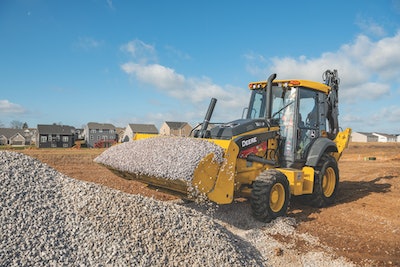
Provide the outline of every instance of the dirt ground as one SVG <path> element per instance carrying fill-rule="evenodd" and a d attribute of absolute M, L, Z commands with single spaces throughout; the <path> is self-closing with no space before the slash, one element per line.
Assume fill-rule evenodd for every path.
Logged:
<path fill-rule="evenodd" d="M 339 163 L 340 177 L 340 184 L 338 197 L 335 205 L 320 209 L 308 207 L 293 199 L 287 216 L 295 218 L 298 223 L 297 229 L 298 233 L 307 233 L 319 238 L 321 243 L 334 249 L 335 254 L 344 257 L 361 266 L 400 266 L 400 143 L 350 143 L 349 147 L 344 153 Z M 93 159 L 105 150 L 99 149 L 26 149 L 21 152 L 37 158 L 70 177 L 82 180 L 99 183 L 131 194 L 140 194 L 162 200 L 171 200 L 175 197 L 150 188 L 139 182 L 125 180 L 115 175 L 105 168 L 94 163 Z M 308 251 L 312 248 L 300 240 L 296 244 L 296 248 L 300 251 Z M 284 242 L 297 242 L 292 240 L 285 240 L 285 236 L 274 236 Z"/>

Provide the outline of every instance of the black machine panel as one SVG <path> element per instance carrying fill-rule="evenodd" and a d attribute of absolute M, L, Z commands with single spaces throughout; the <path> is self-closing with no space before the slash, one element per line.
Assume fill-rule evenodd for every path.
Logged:
<path fill-rule="evenodd" d="M 255 129 L 262 128 L 268 128 L 269 126 L 267 122 L 265 120 L 261 119 L 240 119 L 228 123 L 219 125 L 211 129 L 211 138 L 216 139 L 230 139 L 233 137 L 231 136 L 236 136 L 244 133 L 249 132 Z"/>

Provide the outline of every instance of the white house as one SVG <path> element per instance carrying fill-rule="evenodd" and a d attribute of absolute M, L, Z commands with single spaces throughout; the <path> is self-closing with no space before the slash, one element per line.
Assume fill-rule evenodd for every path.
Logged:
<path fill-rule="evenodd" d="M 361 132 L 352 132 L 351 135 L 351 141 L 354 142 L 378 142 L 378 138 L 377 136 L 372 134 L 373 133 Z"/>
<path fill-rule="evenodd" d="M 397 139 L 396 135 L 387 134 L 381 133 L 372 133 L 373 135 L 378 137 L 378 142 L 396 142 L 397 140 Z"/>
<path fill-rule="evenodd" d="M 125 129 L 122 140 L 120 141 L 125 142 L 132 140 L 135 135 L 135 134 L 139 133 L 152 134 L 158 134 L 158 130 L 155 125 L 151 124 L 128 124 L 126 128 Z"/>

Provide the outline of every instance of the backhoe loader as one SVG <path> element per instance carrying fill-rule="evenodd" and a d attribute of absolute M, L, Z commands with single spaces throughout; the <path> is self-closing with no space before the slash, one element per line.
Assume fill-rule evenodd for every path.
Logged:
<path fill-rule="evenodd" d="M 195 188 L 212 201 L 218 204 L 228 204 L 238 197 L 245 197 L 250 200 L 252 211 L 256 219 L 266 222 L 286 214 L 291 196 L 300 196 L 314 206 L 322 207 L 333 203 L 337 194 L 339 181 L 338 161 L 348 144 L 351 129 L 340 130 L 338 119 L 338 100 L 339 80 L 337 70 L 328 70 L 323 73 L 324 83 L 298 79 L 276 80 L 276 74 L 272 74 L 267 80 L 249 83 L 251 95 L 248 107 L 244 109 L 243 118 L 209 128 L 209 124 L 217 99 L 212 99 L 206 115 L 200 129 L 193 132 L 192 138 L 202 138 L 223 148 L 224 161 L 215 162 L 213 152 L 203 158 L 195 169 L 192 178 L 172 181 L 158 177 L 151 177 L 138 173 L 129 173 L 107 166 L 114 172 L 126 178 L 137 179 L 150 184 L 183 193 L 188 187 Z M 149 138 L 149 135 L 137 135 L 135 139 Z"/>

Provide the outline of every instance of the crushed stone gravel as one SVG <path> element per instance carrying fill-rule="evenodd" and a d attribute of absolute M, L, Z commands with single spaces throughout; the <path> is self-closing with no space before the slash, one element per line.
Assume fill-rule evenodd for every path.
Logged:
<path fill-rule="evenodd" d="M 211 218 L 195 210 L 171 203 L 167 203 L 137 195 L 131 195 L 96 184 L 75 180 L 64 175 L 35 159 L 19 153 L 0 150 L 0 266 L 57 266 L 61 265 L 76 266 L 239 266 L 266 266 L 266 259 L 249 243 L 233 234 Z"/>
<path fill-rule="evenodd" d="M 255 220 L 251 215 L 249 202 L 235 202 L 230 205 L 199 205 L 183 202 L 161 202 L 137 195 L 131 195 L 99 185 L 75 180 L 60 173 L 37 160 L 16 152 L 0 151 L 0 266 L 203 266 L 327 266 L 331 267 L 356 266 L 346 259 L 336 257 L 332 250 L 320 244 L 318 239 L 310 235 L 296 233 L 296 221 L 289 217 L 279 218 L 267 224 Z M 296 242 L 304 242 L 310 245 L 310 251 L 305 253 L 296 250 Z M 284 236 L 294 242 L 282 243 L 274 238 L 274 234 Z"/>
<path fill-rule="evenodd" d="M 194 170 L 198 165 L 201 159 L 210 153 L 214 153 L 214 160 L 221 164 L 223 160 L 223 149 L 217 145 L 202 139 L 182 137 L 176 137 L 163 136 L 128 142 L 111 147 L 95 158 L 95 162 L 105 165 L 120 171 L 157 177 L 165 179 L 191 181 L 193 177 Z"/>

